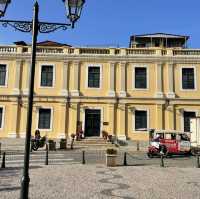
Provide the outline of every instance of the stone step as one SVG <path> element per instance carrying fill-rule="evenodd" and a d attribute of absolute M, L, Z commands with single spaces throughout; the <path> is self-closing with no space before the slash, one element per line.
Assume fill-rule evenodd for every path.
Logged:
<path fill-rule="evenodd" d="M 77 143 L 81 143 L 79 144 L 84 143 L 92 143 L 90 144 L 95 143 L 99 143 L 106 144 L 111 142 L 103 141 L 74 141 Z"/>

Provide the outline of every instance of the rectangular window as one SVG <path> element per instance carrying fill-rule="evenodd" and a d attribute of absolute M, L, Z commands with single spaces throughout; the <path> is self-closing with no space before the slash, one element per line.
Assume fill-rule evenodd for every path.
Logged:
<path fill-rule="evenodd" d="M 194 77 L 194 68 L 182 68 L 182 88 L 185 89 L 193 89 L 195 88 Z"/>
<path fill-rule="evenodd" d="M 184 132 L 190 132 L 190 119 L 196 116 L 196 113 L 194 112 L 190 112 L 184 111 Z"/>
<path fill-rule="evenodd" d="M 44 87 L 52 87 L 53 85 L 53 66 L 51 65 L 45 65 L 41 66 L 41 86 Z"/>
<path fill-rule="evenodd" d="M 98 67 L 95 66 L 93 67 L 88 67 L 88 87 L 91 88 L 100 88 L 100 67 L 96 66 Z"/>
<path fill-rule="evenodd" d="M 6 75 L 7 69 L 6 65 L 2 64 L 0 64 L 0 86 L 5 86 L 6 84 Z"/>
<path fill-rule="evenodd" d="M 142 111 L 136 110 L 135 113 L 135 130 L 143 129 L 145 128 L 146 130 L 147 126 L 147 111 Z"/>
<path fill-rule="evenodd" d="M 39 119 L 38 128 L 41 129 L 51 129 L 51 109 L 41 109 L 43 108 L 39 109 Z"/>
<path fill-rule="evenodd" d="M 3 122 L 3 109 L 4 108 L 0 107 L 0 128 L 2 128 Z"/>
<path fill-rule="evenodd" d="M 147 72 L 146 68 L 142 67 L 136 67 L 135 70 L 135 88 L 142 89 L 146 89 L 147 87 Z"/>

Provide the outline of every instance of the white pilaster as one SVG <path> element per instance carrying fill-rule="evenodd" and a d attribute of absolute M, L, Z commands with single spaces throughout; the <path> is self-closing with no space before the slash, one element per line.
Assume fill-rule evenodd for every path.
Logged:
<path fill-rule="evenodd" d="M 121 72 L 120 81 L 121 79 L 120 84 L 121 82 L 120 87 L 120 91 L 119 96 L 122 97 L 126 97 L 126 62 L 121 62 L 120 65 L 120 74 Z"/>
<path fill-rule="evenodd" d="M 156 92 L 155 97 L 159 98 L 163 98 L 163 91 L 162 76 L 162 63 L 157 63 L 156 68 Z"/>
<path fill-rule="evenodd" d="M 23 92 L 23 94 L 28 95 L 29 85 L 30 73 L 29 75 L 31 66 L 31 61 L 28 61 L 27 64 L 26 77 L 26 87 Z"/>
<path fill-rule="evenodd" d="M 75 61 L 73 64 L 73 68 L 74 80 L 74 87 L 72 91 L 71 89 L 71 96 L 79 96 L 80 92 L 79 94 L 79 68 L 80 62 L 79 61 Z"/>
<path fill-rule="evenodd" d="M 68 96 L 68 72 L 69 62 L 64 62 L 63 67 L 63 75 L 62 86 L 61 95 L 64 96 Z"/>
<path fill-rule="evenodd" d="M 115 62 L 110 62 L 110 75 L 109 79 L 110 85 L 109 84 L 110 88 L 109 86 L 109 91 L 108 95 L 112 97 L 115 97 Z"/>
<path fill-rule="evenodd" d="M 168 90 L 167 97 L 170 98 L 175 98 L 174 87 L 174 67 L 173 63 L 168 63 Z"/>
<path fill-rule="evenodd" d="M 15 82 L 15 86 L 13 92 L 13 94 L 19 95 L 20 93 L 20 81 L 21 77 L 19 76 L 21 76 L 21 72 L 22 64 L 23 63 L 22 60 L 16 60 L 16 67 Z"/>

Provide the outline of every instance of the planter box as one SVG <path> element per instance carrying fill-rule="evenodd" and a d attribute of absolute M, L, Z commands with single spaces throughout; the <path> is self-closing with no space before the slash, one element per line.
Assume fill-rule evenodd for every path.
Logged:
<path fill-rule="evenodd" d="M 106 154 L 106 166 L 111 167 L 115 167 L 116 165 L 117 155 Z"/>
<path fill-rule="evenodd" d="M 56 142 L 52 140 L 49 140 L 49 151 L 55 151 L 56 149 Z"/>
<path fill-rule="evenodd" d="M 67 149 L 67 140 L 66 139 L 62 139 L 60 142 L 60 149 Z"/>

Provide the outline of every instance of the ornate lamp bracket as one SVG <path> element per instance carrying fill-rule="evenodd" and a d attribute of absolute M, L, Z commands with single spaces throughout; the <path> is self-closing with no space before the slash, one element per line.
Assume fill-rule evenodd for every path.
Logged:
<path fill-rule="evenodd" d="M 31 21 L 24 21 L 6 20 L 0 20 L 0 24 L 1 23 L 3 27 L 8 27 L 8 26 L 12 27 L 16 30 L 18 30 L 22 32 L 32 32 L 33 26 L 32 28 L 33 24 Z M 38 31 L 41 33 L 48 33 L 53 32 L 60 29 L 62 30 L 66 30 L 72 25 L 70 24 L 57 23 L 39 22 L 38 25 Z"/>

